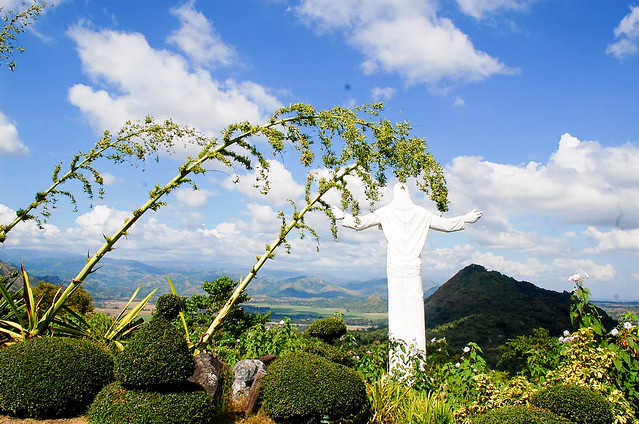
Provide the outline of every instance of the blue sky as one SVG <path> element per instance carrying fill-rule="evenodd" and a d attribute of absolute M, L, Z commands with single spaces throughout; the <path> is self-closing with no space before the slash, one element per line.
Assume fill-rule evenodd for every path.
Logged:
<path fill-rule="evenodd" d="M 69 0 L 54 2 L 18 40 L 26 52 L 15 55 L 16 71 L 0 65 L 0 222 L 7 222 L 50 182 L 53 166 L 92 146 L 106 129 L 117 130 L 126 119 L 169 117 L 214 135 L 230 123 L 246 120 L 259 124 L 279 106 L 302 101 L 319 109 L 384 101 L 388 120 L 413 122 L 413 134 L 427 140 L 433 153 L 445 167 L 452 206 L 445 216 L 454 216 L 478 207 L 485 217 L 461 233 L 430 233 L 423 255 L 423 278 L 441 284 L 470 262 L 554 290 L 571 290 L 570 274 L 589 273 L 588 285 L 598 299 L 639 300 L 639 37 L 639 4 L 625 1 L 541 0 L 353 0 L 160 2 L 143 0 L 98 2 Z M 285 156 L 272 163 L 273 191 L 266 197 L 259 195 L 247 174 L 235 185 L 230 171 L 210 172 L 198 181 L 199 191 L 184 189 L 172 194 L 167 207 L 139 222 L 111 256 L 144 260 L 181 260 L 187 262 L 230 262 L 247 266 L 279 230 L 277 211 L 303 195 L 304 174 Z M 148 164 L 141 170 L 102 162 L 97 166 L 106 177 L 106 196 L 90 206 L 77 186 L 68 187 L 81 200 L 77 214 L 64 198 L 42 231 L 29 222 L 14 229 L 0 250 L 0 255 L 32 250 L 85 254 L 100 247 L 101 233 L 111 234 L 133 209 L 142 204 L 150 187 L 170 180 L 183 158 L 179 155 Z M 385 276 L 385 240 L 376 229 L 358 233 L 341 229 L 339 243 L 332 242 L 325 217 L 308 218 L 323 236 L 319 254 L 312 240 L 294 240 L 290 256 L 282 251 L 268 267 L 357 279 Z M 434 204 L 413 190 L 413 201 L 435 212 Z M 0 0 L 4 11 L 19 7 L 17 0 Z"/>

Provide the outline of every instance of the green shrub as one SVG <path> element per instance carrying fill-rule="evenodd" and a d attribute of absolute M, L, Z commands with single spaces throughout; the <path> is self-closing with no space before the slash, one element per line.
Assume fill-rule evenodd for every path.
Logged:
<path fill-rule="evenodd" d="M 119 424 L 123 423 L 132 424 L 198 424 L 215 423 L 220 408 L 211 403 L 205 391 L 195 384 L 185 385 L 180 385 L 179 391 L 148 391 L 136 389 L 127 389 L 117 382 L 106 387 L 96 396 L 95 400 L 88 410 L 88 420 L 90 424 Z"/>
<path fill-rule="evenodd" d="M 115 378 L 125 386 L 139 388 L 150 388 L 156 386 L 169 386 L 185 380 L 194 373 L 194 359 L 189 351 L 183 334 L 169 322 L 165 319 L 157 316 L 149 323 L 140 328 L 131 339 L 122 353 L 115 358 Z"/>
<path fill-rule="evenodd" d="M 42 417 L 72 416 L 82 413 L 101 389 L 113 380 L 113 359 L 105 350 L 88 341 L 68 338 L 34 338 L 0 349 L 0 409 L 19 416 Z"/>
<path fill-rule="evenodd" d="M 267 414 L 275 419 L 295 423 L 307 422 L 324 418 L 337 419 L 348 417 L 358 414 L 366 404 L 366 389 L 362 378 L 354 371 L 342 365 L 331 362 L 319 356 L 306 353 L 297 353 L 282 356 L 269 367 L 268 373 L 264 378 L 261 393 L 264 409 Z"/>
<path fill-rule="evenodd" d="M 330 361 L 350 367 L 354 366 L 356 362 L 352 353 L 349 353 L 342 349 L 333 345 L 322 342 L 317 341 L 307 344 L 301 347 L 302 351 L 323 357 Z"/>
<path fill-rule="evenodd" d="M 494 409 L 472 419 L 472 424 L 556 424 L 570 423 L 570 421 L 549 411 L 534 407 L 529 407 L 521 405 L 509 406 Z"/>
<path fill-rule="evenodd" d="M 182 310 L 184 309 L 185 305 L 184 301 L 176 295 L 172 294 L 164 294 L 159 297 L 156 303 L 156 314 L 161 316 L 170 321 L 177 317 Z"/>
<path fill-rule="evenodd" d="M 612 404 L 608 401 L 599 393 L 587 387 L 575 385 L 555 385 L 547 388 L 535 394 L 531 399 L 532 404 L 541 408 L 547 409 L 557 414 L 567 418 L 576 423 L 589 424 L 609 424 L 613 422 Z"/>
<path fill-rule="evenodd" d="M 308 330 L 309 335 L 316 337 L 328 343 L 330 343 L 336 340 L 346 333 L 347 329 L 346 325 L 342 319 L 337 317 L 328 317 L 316 321 L 312 323 Z"/>

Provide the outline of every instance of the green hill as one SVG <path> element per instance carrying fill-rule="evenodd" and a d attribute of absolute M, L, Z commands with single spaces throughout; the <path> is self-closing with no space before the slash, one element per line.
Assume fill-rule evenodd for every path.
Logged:
<path fill-rule="evenodd" d="M 482 349 L 489 364 L 494 366 L 504 349 L 504 344 L 508 339 L 521 335 L 531 334 L 535 328 L 543 327 L 549 331 L 550 335 L 559 337 L 565 330 L 574 331 L 569 317 L 570 305 L 570 293 L 565 291 L 561 293 L 540 288 L 529 282 L 519 281 L 495 271 L 488 271 L 480 265 L 470 265 L 460 271 L 440 287 L 425 300 L 425 313 L 428 338 L 445 336 L 452 352 L 458 352 L 470 341 L 477 343 Z M 611 327 L 616 323 L 601 309 L 606 327 Z"/>

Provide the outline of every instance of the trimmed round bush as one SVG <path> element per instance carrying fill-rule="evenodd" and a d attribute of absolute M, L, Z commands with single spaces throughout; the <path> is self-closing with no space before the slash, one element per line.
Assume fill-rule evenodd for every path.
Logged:
<path fill-rule="evenodd" d="M 309 335 L 316 337 L 328 343 L 335 341 L 346 333 L 347 329 L 346 325 L 341 318 L 333 317 L 328 317 L 316 321 L 311 324 L 308 330 Z"/>
<path fill-rule="evenodd" d="M 521 405 L 508 406 L 495 409 L 471 419 L 473 424 L 513 424 L 517 423 L 536 424 L 559 424 L 570 423 L 570 421 L 547 410 L 534 407 L 529 407 Z"/>
<path fill-rule="evenodd" d="M 330 361 L 350 367 L 356 363 L 352 353 L 348 353 L 336 346 L 319 341 L 315 341 L 314 343 L 308 343 L 301 348 L 302 351 L 323 357 Z"/>
<path fill-rule="evenodd" d="M 161 316 L 170 321 L 177 317 L 184 307 L 184 302 L 179 296 L 172 294 L 164 294 L 159 297 L 156 303 L 156 314 Z"/>
<path fill-rule="evenodd" d="M 113 381 L 113 359 L 104 349 L 89 341 L 69 338 L 47 338 L 29 339 L 0 349 L 0 410 L 19 416 L 45 418 L 74 416 L 83 413 L 99 391 L 106 385 Z"/>
<path fill-rule="evenodd" d="M 220 409 L 210 401 L 205 391 L 197 384 L 181 385 L 178 391 L 149 391 L 137 389 L 126 389 L 120 383 L 116 382 L 107 386 L 96 396 L 95 400 L 88 410 L 88 420 L 90 424 L 202 424 L 215 423 Z"/>
<path fill-rule="evenodd" d="M 362 378 L 354 371 L 342 365 L 330 362 L 324 358 L 307 353 L 297 353 L 283 356 L 270 365 L 267 374 L 262 381 L 261 395 L 264 410 L 268 415 L 277 420 L 283 420 L 290 423 L 305 423 L 314 419 L 318 421 L 326 417 L 332 420 L 349 417 L 360 413 L 366 404 L 366 390 Z"/>
<path fill-rule="evenodd" d="M 535 394 L 530 400 L 532 404 L 541 408 L 547 409 L 570 420 L 575 423 L 588 424 L 608 424 L 612 423 L 613 419 L 612 405 L 599 393 L 590 388 L 576 385 L 555 385 L 547 388 Z"/>
<path fill-rule="evenodd" d="M 126 346 L 123 352 L 116 357 L 114 373 L 117 380 L 127 387 L 140 388 L 146 388 L 168 386 L 179 383 L 192 376 L 195 367 L 193 357 L 189 351 L 183 334 L 169 322 L 165 319 L 158 316 L 149 323 L 141 327 L 134 335 Z"/>

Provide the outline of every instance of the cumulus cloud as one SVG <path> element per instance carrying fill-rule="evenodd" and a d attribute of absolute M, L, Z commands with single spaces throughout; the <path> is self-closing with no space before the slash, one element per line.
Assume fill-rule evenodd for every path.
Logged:
<path fill-rule="evenodd" d="M 480 264 L 488 269 L 498 270 L 502 273 L 517 279 L 522 280 L 531 279 L 538 276 L 549 268 L 546 265 L 542 264 L 540 260 L 536 258 L 529 258 L 522 262 L 500 255 L 490 252 L 483 252 L 475 251 L 472 256 L 473 263 Z"/>
<path fill-rule="evenodd" d="M 79 24 L 72 27 L 67 33 L 74 41 L 84 72 L 94 81 L 94 86 L 76 84 L 68 92 L 69 101 L 80 109 L 98 132 L 119 127 L 127 120 L 138 119 L 151 115 L 157 118 L 171 118 L 180 123 L 195 127 L 209 133 L 216 134 L 229 124 L 246 120 L 259 123 L 281 104 L 269 89 L 251 81 L 216 80 L 211 73 L 200 68 L 191 71 L 191 65 L 225 56 L 213 48 L 212 44 L 219 45 L 219 40 L 211 42 L 212 33 L 205 34 L 203 39 L 188 39 L 200 36 L 189 31 L 175 33 L 170 37 L 171 43 L 178 43 L 181 48 L 188 51 L 188 55 L 184 56 L 165 50 L 151 47 L 142 34 L 106 30 L 96 31 Z M 187 5 L 177 10 L 181 20 L 195 19 L 202 26 L 204 17 Z"/>
<path fill-rule="evenodd" d="M 630 13 L 623 18 L 618 26 L 614 29 L 614 34 L 617 41 L 607 46 L 606 53 L 619 58 L 633 55 L 637 53 L 637 42 L 639 38 L 639 6 L 632 6 L 630 9 Z"/>
<path fill-rule="evenodd" d="M 395 93 L 395 89 L 391 87 L 374 87 L 371 91 L 372 96 L 374 100 L 379 100 L 381 99 L 386 100 L 390 100 Z"/>
<path fill-rule="evenodd" d="M 523 165 L 500 164 L 484 160 L 478 157 L 456 157 L 447 168 L 449 186 L 453 202 L 465 207 L 475 206 L 488 209 L 495 206 L 496 213 L 517 214 L 529 213 L 557 217 L 567 223 L 627 229 L 639 227 L 639 172 L 635 169 L 639 159 L 639 147 L 630 144 L 616 147 L 604 147 L 597 141 L 582 141 L 565 133 L 560 140 L 558 149 L 545 164 L 533 162 Z"/>
<path fill-rule="evenodd" d="M 17 156 L 27 156 L 29 153 L 29 149 L 23 144 L 19 138 L 16 126 L 10 122 L 9 118 L 0 111 L 0 157 Z"/>
<path fill-rule="evenodd" d="M 268 193 L 265 195 L 261 193 L 264 188 L 264 181 L 258 181 L 259 171 L 259 167 L 251 174 L 231 176 L 224 181 L 224 186 L 228 189 L 236 190 L 251 199 L 259 199 L 275 206 L 282 206 L 288 203 L 288 199 L 296 201 L 304 194 L 305 190 L 303 186 L 297 183 L 290 171 L 286 169 L 283 163 L 275 160 L 268 160 L 269 165 L 268 172 L 268 178 L 270 186 Z"/>
<path fill-rule="evenodd" d="M 525 8 L 529 2 L 525 0 L 456 0 L 461 11 L 466 14 L 478 19 L 484 18 L 487 14 L 492 13 L 500 9 L 507 9 L 516 10 Z"/>
<path fill-rule="evenodd" d="M 593 239 L 598 243 L 597 248 L 591 251 L 594 252 L 634 252 L 639 251 L 639 228 L 625 231 L 614 228 L 608 231 L 601 231 L 593 226 L 589 226 L 584 234 Z"/>
<path fill-rule="evenodd" d="M 191 188 L 184 188 L 178 190 L 174 192 L 176 199 L 183 205 L 189 208 L 204 208 L 207 204 L 207 198 L 211 193 L 210 191 L 201 189 L 195 190 Z"/>
<path fill-rule="evenodd" d="M 321 31 L 341 31 L 349 43 L 357 48 L 364 56 L 362 67 L 365 73 L 387 72 L 400 74 L 409 84 L 418 83 L 437 84 L 443 81 L 462 82 L 482 80 L 496 74 L 509 73 L 513 71 L 497 59 L 482 51 L 476 49 L 471 41 L 450 19 L 437 16 L 434 3 L 414 0 L 395 1 L 391 0 L 362 0 L 345 2 L 336 0 L 304 0 L 297 9 L 298 14 L 308 23 L 314 25 Z"/>
<path fill-rule="evenodd" d="M 168 38 L 168 42 L 179 47 L 196 65 L 214 65 L 218 64 L 227 65 L 231 63 L 235 55 L 234 48 L 222 42 L 221 38 L 215 31 L 212 25 L 205 16 L 194 8 L 194 2 L 191 1 L 178 8 L 172 9 L 172 13 L 179 18 L 181 26 L 178 30 L 173 32 Z"/>

